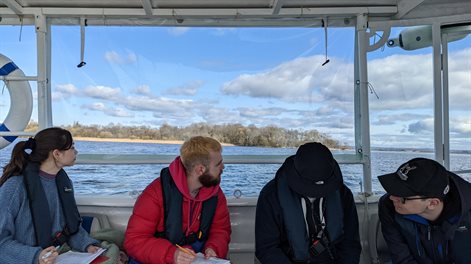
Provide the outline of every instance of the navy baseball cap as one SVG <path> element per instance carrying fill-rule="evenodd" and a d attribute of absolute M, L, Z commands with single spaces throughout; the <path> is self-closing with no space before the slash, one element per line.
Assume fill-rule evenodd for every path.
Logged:
<path fill-rule="evenodd" d="M 434 160 L 423 158 L 415 158 L 403 164 L 398 168 L 396 172 L 383 175 L 378 177 L 381 184 L 388 194 L 401 197 L 421 196 L 433 198 L 444 198 L 449 191 L 449 176 L 450 172 L 446 170 L 443 166 Z"/>

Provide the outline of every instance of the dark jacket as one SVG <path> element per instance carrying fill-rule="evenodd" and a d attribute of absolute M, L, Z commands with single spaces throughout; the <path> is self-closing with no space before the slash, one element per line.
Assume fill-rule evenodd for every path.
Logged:
<path fill-rule="evenodd" d="M 451 263 L 460 264 L 471 263 L 471 184 L 455 174 L 451 174 L 450 181 L 450 191 L 445 201 L 445 208 L 440 218 L 445 219 L 439 223 L 432 223 L 418 215 L 401 215 L 396 213 L 392 202 L 387 194 L 382 197 L 379 202 L 379 216 L 381 223 L 383 236 L 388 245 L 393 263 L 415 263 L 428 264 Z"/>
<path fill-rule="evenodd" d="M 309 250 L 310 244 L 307 233 L 305 220 L 301 205 L 302 196 L 290 190 L 285 181 L 285 177 L 290 176 L 283 172 L 283 168 L 286 164 L 286 161 L 276 175 L 275 179 L 271 180 L 261 191 L 258 200 L 256 212 L 255 232 L 256 240 L 256 257 L 263 263 L 268 263 L 272 264 L 281 263 L 317 263 L 317 258 L 309 255 Z M 326 211 L 332 211 L 334 215 L 338 215 L 340 217 L 329 217 L 329 212 L 327 212 L 326 219 L 326 230 L 337 233 L 331 239 L 332 252 L 334 253 L 338 263 L 359 263 L 361 251 L 361 246 L 359 236 L 358 219 L 355 205 L 352 193 L 343 183 L 342 187 L 332 195 L 340 198 L 338 203 L 334 202 L 328 202 L 330 194 L 327 198 L 327 204 L 338 204 L 338 208 L 330 208 Z M 286 206 L 286 197 L 290 196 L 294 197 L 292 206 L 289 214 L 283 211 Z M 294 257 L 300 255 L 307 255 L 307 259 L 301 259 Z M 283 216 L 292 214 L 295 217 L 287 218 Z M 285 197 L 282 204 L 280 202 L 280 196 Z M 290 193 L 279 193 L 285 191 Z M 334 263 L 331 261 L 323 263 Z M 296 245 L 297 249 L 292 247 Z"/>

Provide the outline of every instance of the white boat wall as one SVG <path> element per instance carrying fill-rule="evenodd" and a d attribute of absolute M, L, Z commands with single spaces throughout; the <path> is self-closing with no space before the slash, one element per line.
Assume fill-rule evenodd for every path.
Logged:
<path fill-rule="evenodd" d="M 229 198 L 228 202 L 230 213 L 232 231 L 231 240 L 229 247 L 229 258 L 234 264 L 257 263 L 255 256 L 255 213 L 257 198 Z M 118 230 L 125 231 L 128 220 L 132 212 L 136 197 L 122 196 L 81 196 L 77 198 L 77 203 L 82 216 L 90 216 L 94 218 L 91 230 L 93 231 L 105 228 L 112 228 Z M 382 263 L 381 260 L 388 260 L 387 247 L 381 234 L 377 213 L 377 198 L 370 198 L 367 204 L 358 197 L 357 195 L 356 202 L 360 225 L 360 234 L 362 245 L 361 263 Z M 365 205 L 369 208 L 365 211 Z"/>
<path fill-rule="evenodd" d="M 449 137 L 447 45 L 449 41 L 459 40 L 471 32 L 471 5 L 469 0 L 360 0 L 242 0 L 234 1 L 212 0 L 94 0 L 1 0 L 0 5 L 0 27 L 14 25 L 34 25 L 36 30 L 37 56 L 37 76 L 11 75 L 0 75 L 0 81 L 36 81 L 38 86 L 37 104 L 39 129 L 53 126 L 53 118 L 51 93 L 51 26 L 64 25 L 80 27 L 82 64 L 85 41 L 85 27 L 101 26 L 244 27 L 348 27 L 355 29 L 354 109 L 355 154 L 334 156 L 340 164 L 361 164 L 363 173 L 362 192 L 354 194 L 360 223 L 360 231 L 362 246 L 361 263 L 382 263 L 386 250 L 380 231 L 377 213 L 377 196 L 373 195 L 371 178 L 369 100 L 367 53 L 383 46 L 400 46 L 404 49 L 411 50 L 427 46 L 433 47 L 434 131 L 435 160 L 450 168 L 450 141 Z M 232 229 L 229 257 L 233 263 L 255 263 L 254 223 L 257 198 L 228 198 Z M 77 201 L 81 215 L 94 217 L 93 229 L 112 228 L 124 231 L 137 196 L 87 196 L 77 196 Z M 144 156 L 117 155 L 79 155 L 78 164 L 168 164 L 173 157 L 160 155 Z M 273 155 L 254 159 L 243 157 L 225 158 L 225 164 L 265 164 L 282 163 L 285 157 Z M 22 121 L 13 121 L 13 114 L 6 118 L 18 126 L 8 129 L 0 129 L 0 139 L 14 136 L 28 136 L 34 134 L 23 131 Z M 391 27 L 407 27 L 422 26 L 407 29 L 399 36 L 389 36 Z M 369 43 L 378 31 L 384 36 L 375 42 Z M 33 105 L 28 98 L 27 106 Z M 1 141 L 4 146 L 10 143 Z"/>

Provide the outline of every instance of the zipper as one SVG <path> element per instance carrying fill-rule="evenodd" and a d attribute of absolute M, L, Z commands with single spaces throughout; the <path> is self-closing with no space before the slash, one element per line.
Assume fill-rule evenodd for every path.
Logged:
<path fill-rule="evenodd" d="M 431 227 L 429 224 L 427 228 L 428 228 L 428 239 L 430 242 L 431 238 Z"/>
<path fill-rule="evenodd" d="M 314 213 L 314 204 L 315 200 L 314 202 L 310 202 L 311 212 L 311 218 L 314 225 L 316 235 L 318 232 L 317 221 L 315 220 Z"/>

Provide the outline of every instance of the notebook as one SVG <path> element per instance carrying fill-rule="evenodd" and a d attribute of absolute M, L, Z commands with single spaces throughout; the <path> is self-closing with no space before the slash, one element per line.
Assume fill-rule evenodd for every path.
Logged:
<path fill-rule="evenodd" d="M 69 251 L 59 255 L 54 263 L 55 264 L 89 264 L 95 259 L 103 253 L 106 249 L 101 248 L 94 253 L 77 252 L 73 251 Z"/>
<path fill-rule="evenodd" d="M 230 262 L 229 260 L 212 257 L 208 258 L 210 259 L 205 259 L 204 255 L 201 253 L 197 253 L 196 255 L 196 259 L 191 263 L 194 264 L 230 264 Z"/>

